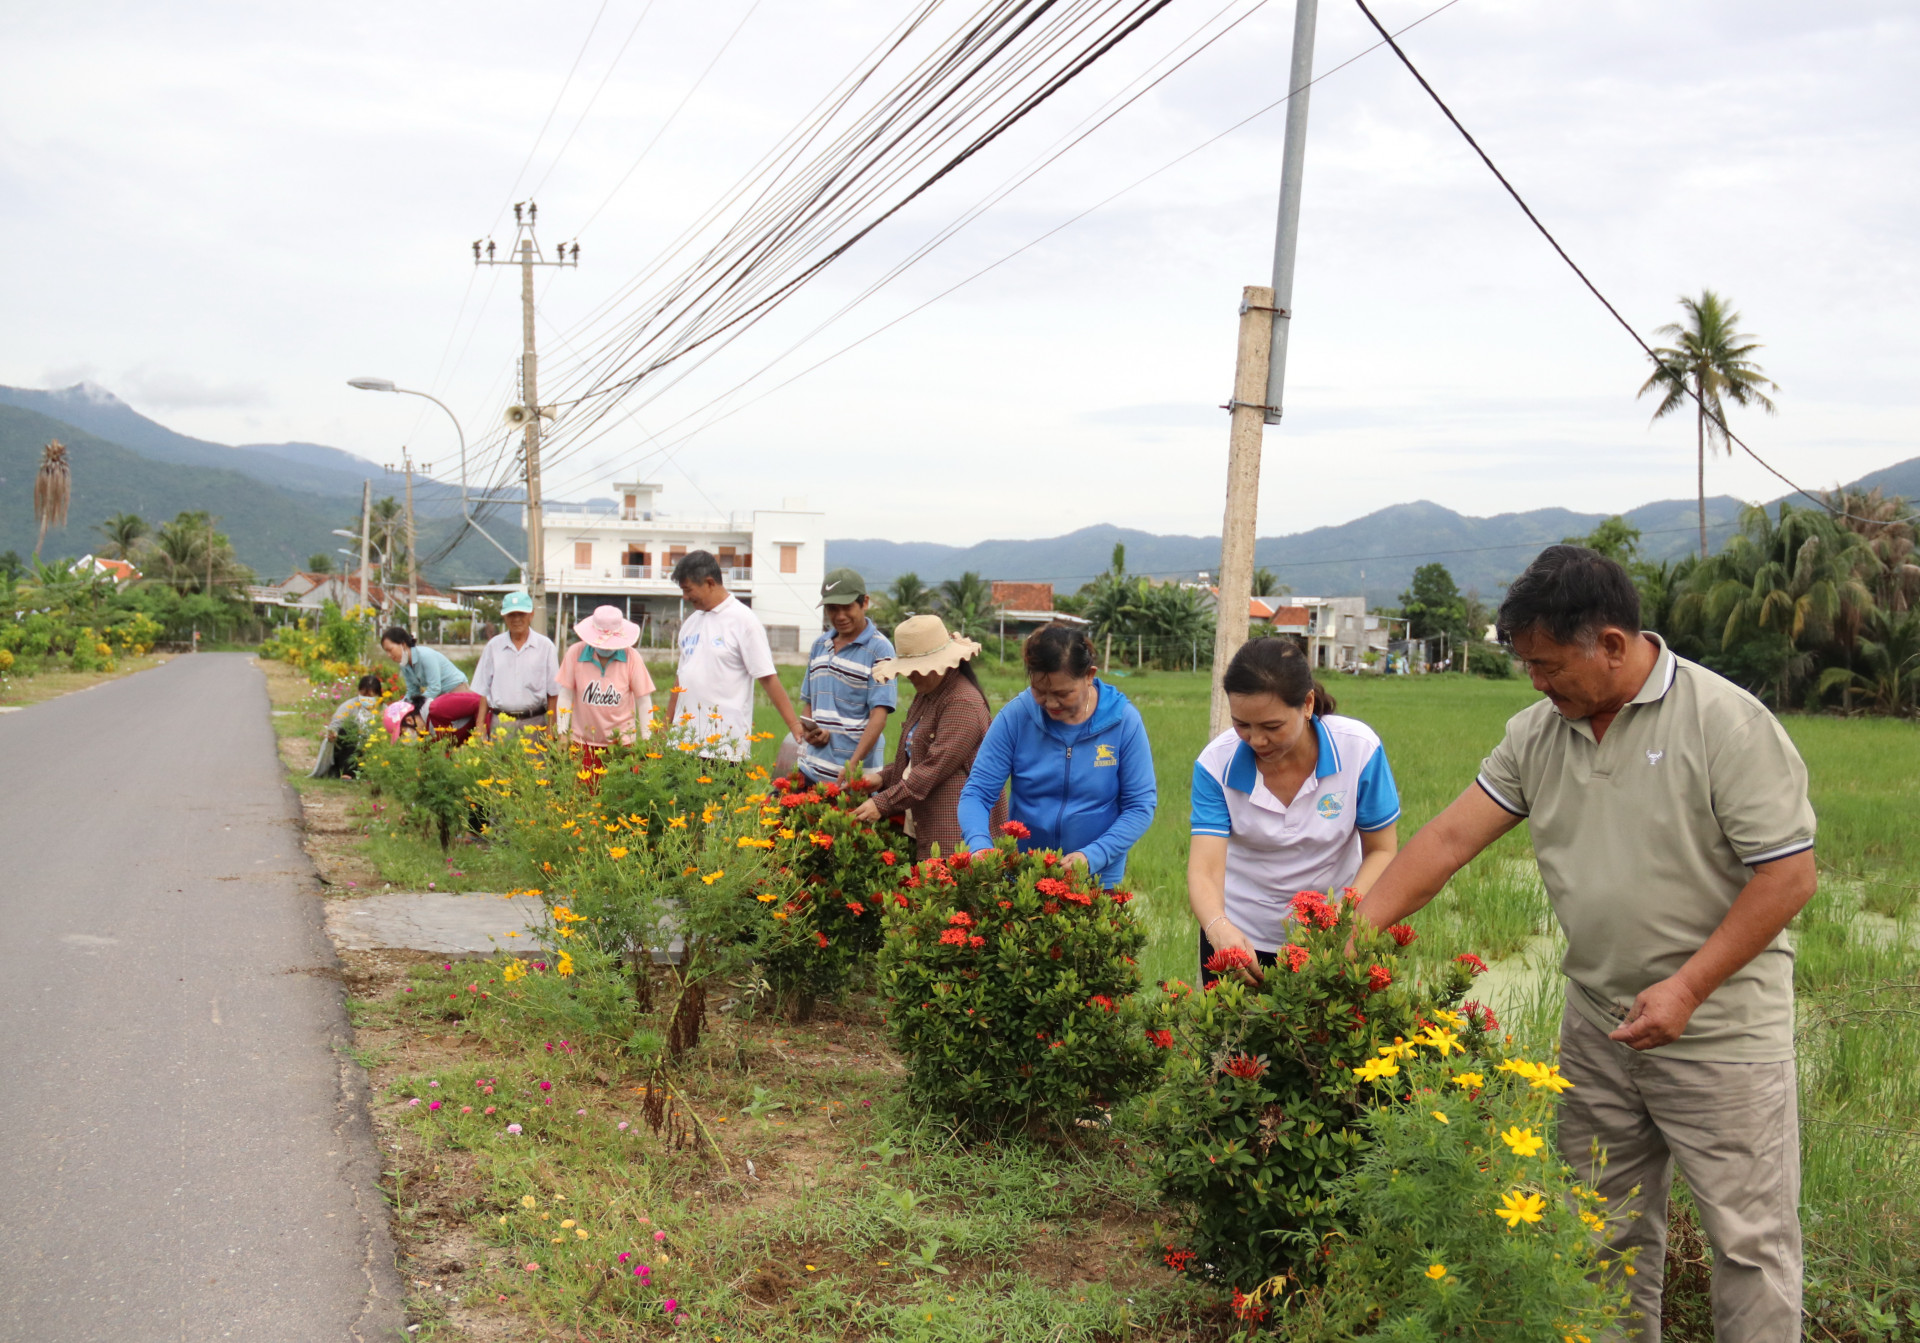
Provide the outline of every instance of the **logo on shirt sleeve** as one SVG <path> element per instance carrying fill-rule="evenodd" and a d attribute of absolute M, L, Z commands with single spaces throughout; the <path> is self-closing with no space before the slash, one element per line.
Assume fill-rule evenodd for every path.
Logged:
<path fill-rule="evenodd" d="M 1322 818 L 1332 820 L 1340 817 L 1344 809 L 1344 792 L 1335 792 L 1322 795 L 1316 803 L 1316 810 Z"/>
<path fill-rule="evenodd" d="M 1656 766 L 1664 756 L 1664 750 L 1649 749 L 1645 753 L 1649 766 Z"/>
<path fill-rule="evenodd" d="M 1096 746 L 1095 766 L 1117 766 L 1117 759 L 1113 746 L 1106 744 L 1100 744 Z"/>

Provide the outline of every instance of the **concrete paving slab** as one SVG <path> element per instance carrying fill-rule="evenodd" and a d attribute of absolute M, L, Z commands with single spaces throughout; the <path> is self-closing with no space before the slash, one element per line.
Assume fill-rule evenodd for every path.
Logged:
<path fill-rule="evenodd" d="M 391 892 L 362 898 L 330 901 L 326 907 L 326 929 L 340 949 L 362 951 L 381 949 L 426 951 L 458 958 L 490 955 L 497 951 L 547 949 L 540 930 L 545 917 L 542 902 L 534 896 L 439 892 Z M 683 950 L 682 940 L 675 936 L 667 949 L 654 949 L 654 963 L 679 963 Z"/>
<path fill-rule="evenodd" d="M 340 948 L 348 950 L 403 949 L 442 953 L 452 956 L 485 956 L 499 950 L 536 949 L 543 945 L 538 931 L 545 911 L 538 897 L 520 895 L 508 896 L 486 893 L 392 892 L 355 899 L 329 901 L 326 907 L 326 929 Z"/>

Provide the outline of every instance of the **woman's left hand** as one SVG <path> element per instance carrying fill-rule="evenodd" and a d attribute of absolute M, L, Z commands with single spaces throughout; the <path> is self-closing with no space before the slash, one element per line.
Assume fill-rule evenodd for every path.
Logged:
<path fill-rule="evenodd" d="M 881 818 L 880 810 L 871 797 L 865 800 L 852 812 L 852 818 L 857 821 L 869 824 L 877 823 Z"/>

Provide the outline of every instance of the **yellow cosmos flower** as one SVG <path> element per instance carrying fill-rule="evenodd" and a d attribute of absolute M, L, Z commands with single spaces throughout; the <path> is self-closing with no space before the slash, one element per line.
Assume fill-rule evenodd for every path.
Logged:
<path fill-rule="evenodd" d="M 1444 1265 L 1436 1263 L 1429 1266 L 1425 1271 L 1427 1278 L 1437 1281 L 1445 1277 L 1448 1271 Z"/>
<path fill-rule="evenodd" d="M 790 840 L 794 838 L 796 833 L 793 829 L 783 827 L 778 832 L 778 837 L 783 840 Z"/>
<path fill-rule="evenodd" d="M 1466 1020 L 1460 1013 L 1445 1010 L 1435 1012 L 1435 1017 L 1442 1022 L 1456 1029 L 1464 1029 L 1467 1024 Z"/>
<path fill-rule="evenodd" d="M 1605 1228 L 1605 1219 L 1591 1211 L 1583 1210 L 1579 1215 L 1580 1220 L 1595 1232 L 1602 1232 Z"/>
<path fill-rule="evenodd" d="M 622 859 L 627 856 L 629 851 L 626 847 L 618 846 L 614 846 L 609 849 L 609 856 L 614 859 Z"/>
<path fill-rule="evenodd" d="M 1455 1033 L 1436 1026 L 1430 1028 L 1420 1037 L 1420 1041 L 1433 1048 L 1444 1058 L 1452 1052 L 1465 1052 Z"/>
<path fill-rule="evenodd" d="M 1534 1089 L 1548 1089 L 1558 1094 L 1572 1088 L 1573 1084 L 1562 1076 L 1556 1066 L 1543 1064 L 1537 1067 L 1533 1076 L 1530 1080 L 1530 1086 Z"/>
<path fill-rule="evenodd" d="M 1481 1073 L 1468 1071 L 1453 1076 L 1453 1082 L 1465 1089 L 1476 1089 L 1484 1086 L 1484 1078 Z"/>
<path fill-rule="evenodd" d="M 778 898 L 772 894 L 761 894 L 756 897 L 757 901 L 761 903 L 770 903 Z"/>
<path fill-rule="evenodd" d="M 737 847 L 744 849 L 751 848 L 769 849 L 773 847 L 773 840 L 751 836 L 740 836 L 737 841 Z"/>
<path fill-rule="evenodd" d="M 1513 1126 L 1499 1135 L 1504 1143 L 1519 1157 L 1530 1157 L 1536 1154 L 1544 1144 L 1543 1139 L 1534 1134 L 1530 1128 L 1522 1129 L 1517 1126 Z"/>
<path fill-rule="evenodd" d="M 710 886 L 714 884 L 724 876 L 724 870 L 717 870 L 709 874 L 701 875 L 702 883 Z"/>
<path fill-rule="evenodd" d="M 1411 1042 L 1397 1037 L 1392 1045 L 1379 1047 L 1378 1053 L 1383 1057 L 1390 1060 L 1395 1060 L 1412 1055 L 1417 1051 L 1418 1042 Z"/>
<path fill-rule="evenodd" d="M 710 776 L 702 775 L 697 777 L 696 782 L 703 784 L 708 784 L 713 781 Z"/>
<path fill-rule="evenodd" d="M 1435 1110 L 1431 1112 L 1432 1117 L 1437 1121 L 1443 1124 L 1450 1124 L 1450 1120 L 1447 1115 L 1443 1112 Z"/>
<path fill-rule="evenodd" d="M 517 959 L 509 959 L 503 968 L 502 973 L 502 980 L 506 983 L 513 983 L 524 977 L 526 973 L 524 964 Z"/>
<path fill-rule="evenodd" d="M 1359 1067 L 1352 1069 L 1356 1076 L 1362 1081 L 1374 1081 L 1397 1075 L 1400 1070 L 1391 1058 L 1381 1057 L 1369 1060 Z"/>
<path fill-rule="evenodd" d="M 568 976 L 574 974 L 574 966 L 569 954 L 563 951 L 559 955 L 558 961 L 555 968 L 558 974 L 562 976 Z"/>
<path fill-rule="evenodd" d="M 1534 1193 L 1522 1194 L 1521 1190 L 1516 1189 L 1503 1196 L 1503 1205 L 1495 1210 L 1496 1215 L 1506 1221 L 1510 1230 L 1516 1229 L 1522 1221 L 1531 1224 L 1540 1222 L 1545 1204 L 1544 1198 Z"/>

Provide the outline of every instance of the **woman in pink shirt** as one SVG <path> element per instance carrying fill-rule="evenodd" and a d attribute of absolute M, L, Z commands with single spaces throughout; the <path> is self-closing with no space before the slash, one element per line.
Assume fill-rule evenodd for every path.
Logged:
<path fill-rule="evenodd" d="M 606 747 L 616 740 L 628 746 L 648 734 L 654 684 L 635 648 L 641 627 L 623 616 L 618 607 L 603 605 L 573 628 L 580 641 L 567 647 L 558 670 L 560 723 L 572 742 L 580 747 L 588 765 L 597 764 Z"/>

